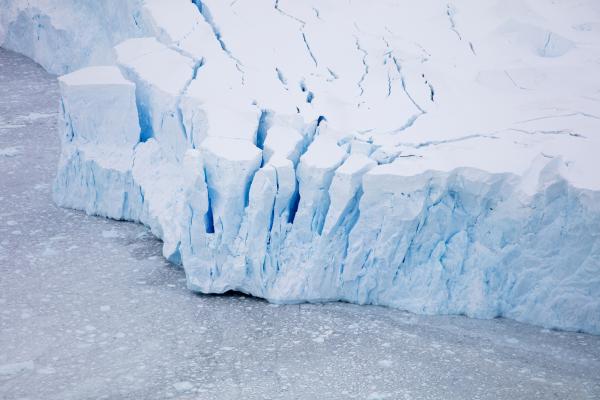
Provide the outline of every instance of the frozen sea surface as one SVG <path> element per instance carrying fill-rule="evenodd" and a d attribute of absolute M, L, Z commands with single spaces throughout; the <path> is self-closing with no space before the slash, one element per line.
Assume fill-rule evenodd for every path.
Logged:
<path fill-rule="evenodd" d="M 238 294 L 219 296 L 196 295 L 186 289 L 183 272 L 166 263 L 161 256 L 161 244 L 142 226 L 97 218 L 54 206 L 50 192 L 60 146 L 55 130 L 58 95 L 56 79 L 22 56 L 0 49 L 0 399 L 315 399 L 600 399 L 600 337 L 575 333 L 556 332 L 501 319 L 484 321 L 457 317 L 425 317 L 385 308 L 344 304 L 276 306 Z"/>

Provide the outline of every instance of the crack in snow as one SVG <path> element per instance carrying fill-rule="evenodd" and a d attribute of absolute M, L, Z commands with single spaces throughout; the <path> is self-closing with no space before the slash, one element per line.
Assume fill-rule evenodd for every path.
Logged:
<path fill-rule="evenodd" d="M 327 68 L 327 70 L 330 76 L 331 77 L 326 80 L 330 82 L 332 82 L 331 81 L 339 79 L 339 77 L 336 72 L 334 72 L 331 68 Z"/>
<path fill-rule="evenodd" d="M 450 27 L 452 31 L 456 34 L 458 38 L 462 41 L 462 37 L 460 33 L 456 28 L 456 24 L 454 18 L 455 11 L 451 4 L 448 3 L 446 6 L 446 13 L 448 17 L 450 23 Z"/>
<path fill-rule="evenodd" d="M 169 48 L 177 52 L 182 55 L 192 59 L 196 59 L 194 55 L 186 51 L 182 48 L 180 46 L 182 42 L 195 32 L 199 25 L 198 23 L 195 23 L 193 27 L 176 41 L 174 41 L 168 45 Z"/>
<path fill-rule="evenodd" d="M 401 158 L 423 158 L 423 156 L 422 155 L 414 154 L 407 154 L 403 155 L 402 152 L 398 152 L 398 153 L 390 155 L 389 157 L 383 160 L 379 160 L 377 161 L 378 165 L 384 165 L 389 164 L 395 161 L 396 159 Z"/>
<path fill-rule="evenodd" d="M 385 36 L 382 36 L 382 39 L 386 46 L 387 51 L 383 54 L 385 58 L 383 64 L 387 66 L 388 62 L 391 58 L 392 51 L 389 43 L 386 39 Z M 389 68 L 388 66 L 387 75 L 387 94 L 386 92 L 387 97 L 390 97 L 392 93 L 392 78 L 390 74 Z"/>
<path fill-rule="evenodd" d="M 552 119 L 566 117 L 582 116 L 588 118 L 600 120 L 600 117 L 596 116 L 592 114 L 581 112 L 574 112 L 574 113 L 555 115 L 547 116 L 543 116 L 525 120 L 515 122 L 518 123 L 524 123 L 537 121 L 547 119 Z"/>
<path fill-rule="evenodd" d="M 316 7 L 312 7 L 313 10 L 315 14 L 316 18 L 322 20 L 320 16 L 320 12 L 319 11 Z"/>
<path fill-rule="evenodd" d="M 417 144 L 416 145 L 403 143 L 402 145 L 419 149 L 424 147 L 435 146 L 439 145 L 459 142 L 477 138 L 499 139 L 499 137 L 493 135 L 477 134 L 473 134 L 455 138 L 450 139 L 435 141 L 428 141 Z"/>
<path fill-rule="evenodd" d="M 184 95 L 191 84 L 196 78 L 199 70 L 203 65 L 203 59 L 198 60 L 192 68 L 192 74 L 189 80 L 185 84 L 179 94 L 176 101 L 176 108 L 178 121 L 183 133 L 188 141 L 192 146 L 192 148 L 195 148 L 192 137 L 190 136 L 192 132 L 191 131 L 189 136 L 184 122 L 183 112 L 181 108 L 181 104 L 182 96 Z"/>
<path fill-rule="evenodd" d="M 418 111 L 419 112 L 413 115 L 400 127 L 386 133 L 396 134 L 412 127 L 419 117 L 427 113 L 416 101 L 409 92 L 406 85 L 406 80 L 402 71 L 402 67 L 398 59 L 393 54 L 393 50 L 390 46 L 388 41 L 384 36 L 382 39 L 386 45 L 387 51 L 382 55 L 385 57 L 384 64 L 387 64 L 388 60 L 392 61 L 399 78 L 403 92 Z M 391 96 L 393 85 L 392 86 L 393 79 L 388 70 L 387 77 L 387 97 Z M 435 91 L 432 85 L 425 79 L 425 84 L 427 84 L 429 88 L 431 101 L 434 101 Z M 359 86 L 362 90 L 362 82 L 366 74 L 364 74 L 359 83 Z M 368 67 L 364 61 L 363 62 L 365 65 L 367 74 L 368 72 Z M 357 38 L 357 49 L 360 49 Z M 425 78 L 424 74 L 421 74 L 423 78 Z M 366 50 L 365 53 L 364 51 L 366 59 Z M 386 28 L 390 33 L 389 29 Z"/>
<path fill-rule="evenodd" d="M 581 134 L 574 132 L 569 129 L 553 130 L 532 130 L 532 131 L 521 129 L 513 128 L 508 129 L 510 130 L 531 135 L 539 134 L 550 135 L 566 135 L 579 138 L 588 138 Z"/>
<path fill-rule="evenodd" d="M 225 43 L 221 36 L 220 30 L 213 19 L 211 14 L 208 8 L 204 5 L 194 3 L 205 20 L 210 26 L 212 31 L 215 38 L 218 42 L 221 48 L 227 55 L 235 64 L 236 69 L 241 73 L 241 77 L 242 85 L 246 84 L 245 83 L 245 73 L 243 69 L 243 63 L 237 58 L 236 58 L 228 48 Z"/>
<path fill-rule="evenodd" d="M 431 53 L 428 52 L 422 45 L 417 42 L 414 42 L 414 43 L 427 57 L 431 57 Z M 428 58 L 425 58 L 421 61 L 423 62 L 428 61 Z"/>
<path fill-rule="evenodd" d="M 362 62 L 364 69 L 363 73 L 360 79 L 357 84 L 357 85 L 360 90 L 360 95 L 361 97 L 364 93 L 364 89 L 363 84 L 369 71 L 369 67 L 366 61 L 367 55 L 368 57 L 368 52 L 364 49 L 361 46 L 358 37 L 355 36 L 355 41 L 356 49 L 363 54 L 362 61 Z M 360 103 L 359 106 L 360 108 Z"/>
<path fill-rule="evenodd" d="M 282 71 L 277 67 L 275 68 L 278 80 L 280 81 L 286 91 L 289 91 L 289 89 L 287 85 L 288 84 L 287 80 L 284 75 Z"/>
<path fill-rule="evenodd" d="M 274 8 L 281 14 L 285 16 L 294 20 L 302 25 L 303 28 L 306 24 L 306 22 L 305 21 L 290 14 L 280 8 L 279 4 L 279 0 L 275 0 Z"/>
<path fill-rule="evenodd" d="M 410 93 L 408 91 L 406 85 L 406 81 L 404 76 L 402 72 L 402 68 L 401 65 L 398 60 L 395 56 L 392 56 L 392 59 L 399 75 L 401 80 L 401 85 L 404 92 L 414 106 L 419 110 L 421 114 L 425 114 L 426 112 L 414 99 Z"/>
<path fill-rule="evenodd" d="M 457 36 L 460 41 L 464 40 L 460 32 L 458 31 L 454 17 L 456 11 L 453 5 L 449 3 L 448 3 L 446 7 L 446 14 L 448 17 L 450 24 L 450 28 Z M 468 41 L 468 43 L 470 50 L 473 54 L 473 55 L 477 55 L 476 54 L 474 46 L 471 41 Z"/>
<path fill-rule="evenodd" d="M 504 72 L 508 78 L 513 84 L 516 88 L 523 90 L 529 90 L 528 88 L 518 85 L 514 79 L 512 77 L 507 70 L 504 70 Z"/>
<path fill-rule="evenodd" d="M 305 32 L 304 31 L 305 25 L 306 27 L 306 22 L 300 18 L 296 17 L 281 9 L 279 5 L 279 0 L 275 0 L 274 8 L 282 15 L 295 21 L 300 24 L 300 32 L 304 43 L 310 57 L 315 65 L 315 68 L 318 67 L 318 62 L 310 46 Z"/>
<path fill-rule="evenodd" d="M 477 55 L 473 44 L 470 40 L 469 43 L 468 41 L 471 52 L 475 55 Z"/>
<path fill-rule="evenodd" d="M 385 36 L 382 36 L 382 39 L 386 46 L 386 52 L 383 54 L 385 58 L 384 61 L 384 65 L 387 65 L 388 60 L 392 60 L 402 81 L 403 77 L 401 73 L 401 69 L 397 59 L 393 58 L 393 50 Z M 434 87 L 425 76 L 425 74 L 421 72 L 421 77 L 425 80 L 424 83 L 428 86 L 429 92 L 429 97 L 432 102 L 436 101 L 435 100 L 435 89 Z M 387 74 L 387 97 L 391 96 L 392 92 L 392 82 L 393 80 L 388 69 Z M 430 54 L 422 47 L 418 43 L 414 42 L 416 46 L 420 48 L 425 54 Z M 404 81 L 403 83 L 403 88 L 406 93 L 406 86 Z M 425 112 L 420 106 L 416 105 L 424 114 Z M 391 33 L 391 32 L 386 26 L 386 30 Z M 417 103 L 413 101 L 413 105 Z M 412 100 L 411 96 L 408 97 Z"/>
<path fill-rule="evenodd" d="M 310 46 L 306 37 L 306 34 L 302 31 L 301 30 L 301 34 L 306 47 L 309 54 L 316 67 L 318 67 L 318 63 L 316 58 L 312 51 Z"/>
<path fill-rule="evenodd" d="M 387 133 L 395 134 L 399 133 L 413 126 L 414 124 L 418 119 L 420 117 L 426 113 L 419 113 L 412 115 L 402 126 L 393 130 Z"/>
<path fill-rule="evenodd" d="M 428 85 L 430 92 L 430 100 L 433 102 L 435 102 L 435 90 L 433 86 L 430 82 L 426 81 L 427 86 Z"/>

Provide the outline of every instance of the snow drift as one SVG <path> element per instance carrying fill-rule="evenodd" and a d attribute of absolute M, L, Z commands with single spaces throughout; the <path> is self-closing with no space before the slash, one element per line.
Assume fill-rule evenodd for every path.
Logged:
<path fill-rule="evenodd" d="M 279 303 L 336 300 L 396 307 L 419 313 L 452 313 L 484 318 L 503 316 L 550 327 L 600 333 L 600 117 L 597 106 L 600 101 L 600 9 L 595 2 L 494 1 L 470 2 L 351 2 L 342 6 L 332 1 L 264 1 L 248 2 L 132 0 L 121 2 L 117 19 L 109 2 L 4 1 L 0 36 L 5 46 L 27 54 L 55 73 L 73 72 L 60 77 L 62 154 L 53 194 L 58 204 L 102 216 L 145 223 L 164 243 L 163 255 L 184 268 L 190 289 L 207 293 L 238 290 Z"/>

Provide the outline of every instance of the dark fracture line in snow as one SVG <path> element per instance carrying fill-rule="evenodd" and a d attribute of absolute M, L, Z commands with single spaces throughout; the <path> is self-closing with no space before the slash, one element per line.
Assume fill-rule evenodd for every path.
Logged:
<path fill-rule="evenodd" d="M 246 84 L 245 83 L 245 74 L 243 68 L 243 63 L 231 53 L 221 36 L 220 30 L 213 19 L 211 14 L 207 6 L 202 4 L 198 2 L 199 3 L 194 3 L 205 20 L 210 26 L 213 32 L 214 36 L 218 42 L 222 50 L 227 54 L 230 59 L 234 61 L 236 68 L 241 74 L 242 85 Z"/>
<path fill-rule="evenodd" d="M 473 44 L 471 41 L 468 42 L 469 44 L 470 49 L 473 54 L 473 55 L 477 55 Z"/>
<path fill-rule="evenodd" d="M 329 79 L 329 81 L 335 80 L 340 78 L 339 77 L 332 69 L 328 68 L 327 69 L 327 70 L 330 75 L 332 79 Z"/>
<path fill-rule="evenodd" d="M 415 45 L 420 48 L 423 53 L 428 57 L 431 57 L 431 55 L 422 45 L 417 42 L 414 42 Z"/>
<path fill-rule="evenodd" d="M 396 159 L 401 158 L 423 158 L 423 156 L 422 155 L 414 154 L 405 154 L 405 155 L 400 152 L 399 153 L 393 154 L 387 158 L 383 160 L 377 161 L 378 165 L 384 165 L 389 164 L 395 161 Z"/>
<path fill-rule="evenodd" d="M 446 7 L 446 14 L 448 17 L 450 23 L 450 27 L 452 31 L 456 34 L 459 40 L 462 42 L 463 38 L 459 31 L 458 31 L 454 17 L 455 12 L 453 7 L 449 2 Z M 476 54 L 473 44 L 469 41 L 468 43 L 470 50 L 473 54 L 473 55 L 477 55 Z"/>
<path fill-rule="evenodd" d="M 596 116 L 595 115 L 582 112 L 574 112 L 574 113 L 545 116 L 529 119 L 515 122 L 518 123 L 524 123 L 536 121 L 546 119 L 552 119 L 566 117 L 571 117 L 580 115 L 581 116 L 588 118 L 600 120 L 600 117 Z"/>
<path fill-rule="evenodd" d="M 321 20 L 320 14 L 319 10 L 315 7 L 312 7 L 313 10 L 315 14 L 316 18 Z"/>
<path fill-rule="evenodd" d="M 363 83 L 366 78 L 366 77 L 369 72 L 369 67 L 366 61 L 367 55 L 368 57 L 368 52 L 364 49 L 361 46 L 358 37 L 355 36 L 355 39 L 356 49 L 363 54 L 362 61 L 362 63 L 364 67 L 364 71 L 360 79 L 357 84 L 360 90 L 360 96 L 362 96 L 364 92 Z"/>
<path fill-rule="evenodd" d="M 285 11 L 280 8 L 279 4 L 279 0 L 275 0 L 274 8 L 282 15 L 295 21 L 300 24 L 300 31 L 303 41 L 308 52 L 310 57 L 315 65 L 315 67 L 318 67 L 318 62 L 308 42 L 304 29 L 306 25 L 305 21 L 292 15 Z"/>
<path fill-rule="evenodd" d="M 274 8 L 281 14 L 285 16 L 294 20 L 302 25 L 303 28 L 306 24 L 306 22 L 305 21 L 290 14 L 280 8 L 279 4 L 279 0 L 275 0 L 275 3 Z"/>
<path fill-rule="evenodd" d="M 364 69 L 363 73 L 360 79 L 357 83 L 357 85 L 360 91 L 359 97 L 362 97 L 364 93 L 364 89 L 363 84 L 369 71 L 369 67 L 366 61 L 368 54 L 366 50 L 362 48 L 359 41 L 358 36 L 355 35 L 355 45 L 357 50 L 363 54 L 361 61 L 363 65 Z M 358 33 L 362 31 L 355 20 L 353 24 Z M 361 108 L 359 107 L 366 102 L 362 101 L 357 104 L 357 108 Z"/>
<path fill-rule="evenodd" d="M 424 112 L 420 112 L 410 117 L 405 124 L 398 128 L 390 132 L 391 133 L 395 134 L 404 131 L 409 128 L 412 127 L 419 117 L 425 114 Z"/>
<path fill-rule="evenodd" d="M 566 135 L 579 138 L 587 138 L 586 136 L 577 133 L 567 129 L 561 130 L 536 130 L 530 131 L 522 129 L 510 128 L 510 130 L 530 135 L 540 134 L 547 135 Z"/>
<path fill-rule="evenodd" d="M 385 36 L 382 36 L 382 39 L 386 46 L 386 51 L 384 54 L 384 65 L 387 65 L 388 61 L 390 61 L 392 56 L 392 51 L 389 43 L 386 39 Z M 389 71 L 389 67 L 388 66 L 387 75 L 387 97 L 390 97 L 392 93 L 392 78 Z M 388 27 L 384 28 L 389 31 Z"/>
<path fill-rule="evenodd" d="M 288 82 L 283 73 L 277 66 L 276 68 L 275 68 L 278 80 L 279 80 L 284 87 L 284 88 L 287 92 L 289 89 L 287 85 Z"/>
<path fill-rule="evenodd" d="M 401 81 L 401 85 L 403 89 L 404 92 L 412 103 L 421 113 L 421 114 L 425 114 L 426 112 L 414 99 L 407 90 L 405 78 L 402 72 L 402 68 L 396 57 L 392 57 L 392 59 L 396 67 L 396 69 L 400 77 Z"/>
<path fill-rule="evenodd" d="M 315 65 L 315 67 L 318 67 L 318 63 L 316 58 L 312 51 L 310 46 L 307 40 L 305 33 L 302 31 L 301 30 L 301 34 L 306 47 L 309 54 Z"/>
<path fill-rule="evenodd" d="M 383 56 L 388 58 L 383 62 L 386 63 L 391 59 L 399 76 L 402 89 L 407 97 L 418 111 L 419 112 L 413 115 L 400 127 L 391 131 L 390 133 L 395 134 L 403 131 L 413 126 L 417 119 L 427 112 L 419 105 L 408 91 L 405 78 L 403 74 L 401 65 L 397 58 L 393 54 L 393 50 L 384 36 L 383 35 L 382 39 L 386 45 L 387 50 Z M 392 93 L 392 78 L 390 75 L 388 69 L 387 84 L 387 92 L 388 98 Z M 434 101 L 434 96 L 435 92 L 432 85 L 428 81 L 424 82 L 429 86 L 430 92 L 430 97 L 431 101 Z M 386 26 L 386 30 L 391 33 L 391 32 Z M 424 79 L 424 74 L 421 75 Z"/>
<path fill-rule="evenodd" d="M 387 51 L 388 50 L 385 54 L 387 55 L 391 54 L 391 47 L 388 41 L 385 37 L 386 36 L 382 36 L 382 39 L 386 46 Z"/>
<path fill-rule="evenodd" d="M 435 102 L 435 90 L 432 84 L 431 83 L 427 83 L 429 87 L 430 91 L 430 100 L 433 102 Z"/>
<path fill-rule="evenodd" d="M 460 33 L 456 28 L 456 24 L 454 20 L 454 11 L 450 4 L 447 4 L 446 9 L 446 13 L 448 17 L 450 23 L 450 27 L 452 31 L 456 34 L 458 38 L 462 41 L 462 37 Z"/>
<path fill-rule="evenodd" d="M 497 136 L 480 134 L 472 134 L 456 138 L 444 140 L 434 141 L 430 141 L 419 143 L 415 145 L 407 144 L 401 144 L 405 146 L 412 147 L 417 149 L 425 147 L 434 146 L 464 141 L 476 138 L 480 138 L 499 139 Z"/>
<path fill-rule="evenodd" d="M 393 51 L 388 41 L 385 36 L 382 36 L 382 39 L 386 46 L 386 51 L 384 54 L 384 64 L 387 64 L 388 61 L 393 59 Z M 421 75 L 429 89 L 429 97 L 432 102 L 436 101 L 435 100 L 435 89 L 434 87 L 425 76 L 423 72 Z M 393 80 L 388 69 L 387 76 L 387 97 L 391 96 L 392 92 L 392 82 Z M 403 81 L 403 77 L 401 71 L 401 67 L 399 70 L 399 64 L 395 58 L 393 61 L 400 76 Z M 413 43 L 422 50 L 425 54 L 429 54 L 422 46 L 415 42 Z M 403 87 L 405 92 L 407 92 L 405 82 L 403 82 Z M 424 111 L 413 101 L 413 102 L 424 114 Z M 393 33 L 385 26 L 386 31 L 387 31 L 393 35 Z M 408 96 L 413 100 L 410 95 Z M 422 59 L 422 63 L 424 62 Z"/>
<path fill-rule="evenodd" d="M 195 32 L 199 25 L 196 23 L 193 27 L 192 29 L 191 29 L 178 40 L 171 43 L 167 46 L 171 49 L 188 58 L 195 59 L 195 56 L 192 54 L 179 47 L 182 42 L 192 34 Z"/>
<path fill-rule="evenodd" d="M 428 58 L 431 57 L 431 53 L 430 53 L 419 43 L 415 41 L 412 42 L 428 57 L 424 57 L 424 61 L 423 59 L 422 62 L 428 61 Z M 385 26 L 384 28 L 386 32 L 395 37 L 399 36 L 397 35 L 393 32 L 393 31 L 388 28 L 390 27 Z M 387 40 L 384 36 L 383 39 L 386 43 L 387 47 L 390 47 Z"/>
<path fill-rule="evenodd" d="M 509 73 L 508 71 L 504 70 L 504 71 L 506 75 L 513 84 L 513 85 L 519 89 L 524 90 L 528 90 L 530 89 L 521 86 L 516 83 L 516 82 Z"/>

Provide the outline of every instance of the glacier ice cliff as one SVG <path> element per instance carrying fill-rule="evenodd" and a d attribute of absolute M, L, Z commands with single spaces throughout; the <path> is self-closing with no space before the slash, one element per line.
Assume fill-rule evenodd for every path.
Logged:
<path fill-rule="evenodd" d="M 398 2 L 351 2 L 342 8 L 333 1 L 267 1 L 223 3 L 215 0 L 131 0 L 115 2 L 1 0 L 1 45 L 22 52 L 61 76 L 60 132 L 63 149 L 53 192 L 57 204 L 91 214 L 146 224 L 164 243 L 163 256 L 185 269 L 189 289 L 208 294 L 237 290 L 280 303 L 335 300 L 391 306 L 419 313 L 461 314 L 481 318 L 505 317 L 550 327 L 600 333 L 600 116 L 600 75 L 600 8 L 591 0 L 572 6 L 566 3 L 481 1 L 429 2 L 408 7 Z"/>

